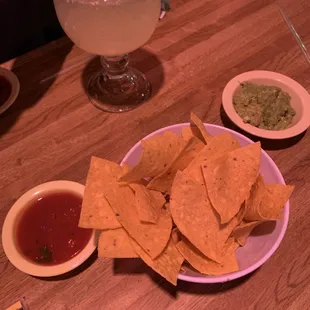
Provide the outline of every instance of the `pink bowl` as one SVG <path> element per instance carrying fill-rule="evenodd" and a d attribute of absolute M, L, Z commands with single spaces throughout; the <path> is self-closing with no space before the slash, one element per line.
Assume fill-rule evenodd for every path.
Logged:
<path fill-rule="evenodd" d="M 191 282 L 200 283 L 217 283 L 230 281 L 244 276 L 254 271 L 266 262 L 273 254 L 279 246 L 283 238 L 288 225 L 289 215 L 289 202 L 286 202 L 281 220 L 266 223 L 259 226 L 253 231 L 249 237 L 245 246 L 237 249 L 236 254 L 240 269 L 239 271 L 219 276 L 211 276 L 203 275 L 190 269 L 186 269 L 179 274 L 178 279 Z M 267 183 L 274 183 L 285 184 L 282 174 L 274 162 L 266 152 L 262 149 L 260 171 Z M 205 124 L 208 131 L 211 135 L 217 135 L 225 131 L 231 133 L 239 143 L 244 146 L 254 142 L 243 135 L 234 131 L 217 125 Z M 140 140 L 131 149 L 127 154 L 122 161 L 127 163 L 132 166 L 138 163 L 142 149 Z M 190 123 L 183 123 L 170 126 L 158 130 L 143 138 L 145 139 L 152 136 L 162 134 L 166 131 L 170 131 L 180 135 L 182 127 L 188 127 Z"/>

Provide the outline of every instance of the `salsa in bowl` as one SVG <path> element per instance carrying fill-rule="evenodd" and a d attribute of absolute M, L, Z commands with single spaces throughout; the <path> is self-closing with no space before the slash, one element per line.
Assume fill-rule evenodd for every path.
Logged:
<path fill-rule="evenodd" d="M 96 247 L 95 242 L 95 230 L 79 228 L 78 224 L 81 208 L 84 190 L 84 186 L 75 182 L 65 181 L 55 181 L 42 184 L 30 190 L 17 200 L 8 213 L 3 226 L 2 237 L 2 242 L 4 250 L 8 258 L 14 266 L 26 273 L 36 276 L 46 277 L 59 275 L 67 272 L 75 268 L 81 264 L 92 254 Z"/>

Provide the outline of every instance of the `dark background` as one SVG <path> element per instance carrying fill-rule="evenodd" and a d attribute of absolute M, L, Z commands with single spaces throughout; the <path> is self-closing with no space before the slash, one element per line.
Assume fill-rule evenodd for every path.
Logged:
<path fill-rule="evenodd" d="M 12 58 L 14 58 L 31 50 L 58 38 L 64 35 L 60 25 L 59 25 L 53 4 L 53 0 L 0 0 L 0 64 Z"/>

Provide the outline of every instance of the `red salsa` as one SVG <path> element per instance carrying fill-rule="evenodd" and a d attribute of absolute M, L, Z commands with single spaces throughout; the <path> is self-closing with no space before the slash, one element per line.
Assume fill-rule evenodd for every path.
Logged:
<path fill-rule="evenodd" d="M 11 84 L 4 76 L 0 75 L 0 106 L 4 104 L 8 99 L 10 96 L 12 91 L 12 87 Z"/>
<path fill-rule="evenodd" d="M 78 225 L 82 202 L 82 198 L 70 192 L 61 192 L 57 193 L 52 193 L 32 201 L 22 214 L 16 228 L 16 238 L 18 247 L 22 254 L 31 261 L 41 264 L 54 265 L 66 262 L 79 253 L 87 245 L 92 233 L 92 229 L 87 229 L 79 228 Z"/>

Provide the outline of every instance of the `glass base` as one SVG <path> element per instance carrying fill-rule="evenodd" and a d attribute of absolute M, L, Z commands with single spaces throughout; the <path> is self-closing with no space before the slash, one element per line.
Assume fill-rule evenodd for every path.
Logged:
<path fill-rule="evenodd" d="M 91 78 L 88 85 L 88 95 L 90 100 L 94 106 L 106 112 L 119 113 L 129 111 L 136 108 L 143 103 L 150 97 L 151 91 L 151 85 L 147 80 L 144 74 L 133 68 L 127 67 L 126 72 L 121 74 L 112 76 L 107 74 L 106 71 L 101 71 Z"/>

